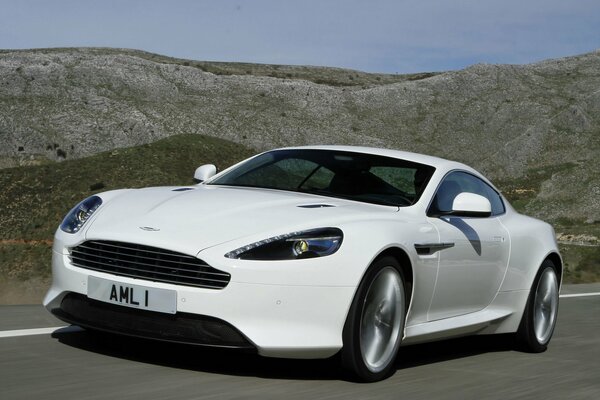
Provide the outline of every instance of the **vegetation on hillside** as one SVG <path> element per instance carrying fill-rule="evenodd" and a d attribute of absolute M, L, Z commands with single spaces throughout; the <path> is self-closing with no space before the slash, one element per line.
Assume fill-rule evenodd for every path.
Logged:
<path fill-rule="evenodd" d="M 51 241 L 55 229 L 68 210 L 81 199 L 98 192 L 118 188 L 193 184 L 192 178 L 195 168 L 202 164 L 214 162 L 220 170 L 253 154 L 253 150 L 224 140 L 196 135 L 177 135 L 151 144 L 111 151 L 85 158 L 38 166 L 20 167 L 0 170 L 0 208 L 3 212 L 0 221 L 0 279 L 17 279 L 44 278 L 50 275 Z M 565 282 L 586 282 L 600 280 L 600 246 L 570 244 L 561 245 L 561 249 L 566 263 Z M 528 178 L 519 181 L 499 182 L 499 186 L 519 210 L 525 209 L 538 190 L 544 174 L 531 173 Z M 556 224 L 556 229 L 575 238 L 581 234 L 583 223 L 566 219 Z M 600 224 L 588 224 L 586 232 L 600 236 Z"/>
<path fill-rule="evenodd" d="M 0 209 L 2 213 L 0 220 L 0 278 L 26 279 L 37 276 L 48 276 L 50 272 L 50 252 L 53 233 L 65 214 L 79 201 L 95 193 L 113 189 L 168 185 L 193 185 L 193 173 L 198 166 L 212 162 L 220 170 L 253 154 L 252 150 L 239 145 L 219 139 L 197 135 L 180 135 L 138 147 L 119 149 L 85 158 L 38 166 L 20 167 L 0 170 Z"/>

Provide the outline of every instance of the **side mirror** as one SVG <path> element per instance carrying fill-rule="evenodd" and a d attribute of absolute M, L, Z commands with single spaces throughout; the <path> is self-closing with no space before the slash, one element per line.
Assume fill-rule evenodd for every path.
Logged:
<path fill-rule="evenodd" d="M 486 197 L 473 193 L 463 192 L 456 196 L 453 202 L 451 215 L 455 216 L 472 217 L 489 217 L 491 214 L 491 206 L 490 202 Z"/>
<path fill-rule="evenodd" d="M 204 182 L 205 181 L 210 178 L 216 174 L 216 166 L 212 164 L 206 164 L 199 167 L 195 170 L 194 176 L 194 180 L 198 183 Z"/>

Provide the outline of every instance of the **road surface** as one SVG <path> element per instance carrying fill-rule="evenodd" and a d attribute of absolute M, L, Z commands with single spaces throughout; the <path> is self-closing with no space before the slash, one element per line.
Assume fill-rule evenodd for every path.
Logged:
<path fill-rule="evenodd" d="M 94 335 L 73 327 L 54 330 L 65 324 L 55 319 L 40 306 L 0 306 L 0 399 L 193 399 L 239 399 L 243 398 L 282 399 L 488 399 L 600 399 L 600 294 L 600 284 L 568 285 L 563 288 L 557 329 L 547 352 L 540 354 L 527 354 L 513 350 L 508 337 L 471 337 L 403 348 L 399 357 L 395 374 L 385 381 L 372 384 L 360 384 L 347 381 L 334 360 L 278 360 L 230 351 L 220 351 L 107 335 Z M 582 293 L 589 293 L 584 296 L 568 296 Z"/>

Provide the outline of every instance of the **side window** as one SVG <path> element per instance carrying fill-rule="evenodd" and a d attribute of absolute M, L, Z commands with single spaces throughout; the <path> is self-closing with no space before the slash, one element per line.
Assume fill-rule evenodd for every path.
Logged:
<path fill-rule="evenodd" d="M 492 211 L 492 216 L 503 214 L 505 211 L 505 207 L 500 195 L 491 187 L 483 181 L 480 181 L 482 185 L 484 194 L 478 193 L 486 197 L 490 200 Z"/>
<path fill-rule="evenodd" d="M 495 190 L 482 180 L 471 174 L 464 172 L 453 172 L 446 176 L 439 187 L 430 207 L 428 214 L 437 214 L 451 211 L 454 199 L 460 193 L 465 192 L 477 194 L 486 197 L 490 202 L 492 210 L 492 216 L 503 214 L 505 212 L 505 208 L 500 196 Z"/>

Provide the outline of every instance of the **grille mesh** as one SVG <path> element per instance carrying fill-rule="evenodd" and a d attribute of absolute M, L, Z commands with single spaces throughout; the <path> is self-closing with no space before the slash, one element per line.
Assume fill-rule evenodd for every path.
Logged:
<path fill-rule="evenodd" d="M 181 285 L 215 289 L 222 289 L 230 282 L 230 274 L 216 269 L 208 265 L 203 261 L 195 257 L 163 249 L 138 244 L 110 241 L 87 241 L 71 249 L 70 258 L 73 265 L 87 269 L 110 273 L 115 275 L 131 277 L 154 281 Z"/>

